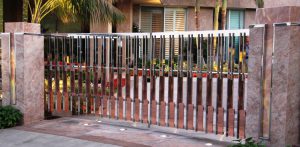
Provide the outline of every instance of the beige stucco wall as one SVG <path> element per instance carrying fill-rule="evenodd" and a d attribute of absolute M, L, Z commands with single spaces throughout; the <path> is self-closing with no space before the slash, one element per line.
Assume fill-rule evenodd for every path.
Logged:
<path fill-rule="evenodd" d="M 122 11 L 125 16 L 125 21 L 116 25 L 116 32 L 132 32 L 133 12 L 133 4 L 131 0 L 126 0 L 128 1 L 121 1 L 117 4 L 117 8 L 121 11 Z"/>
<path fill-rule="evenodd" d="M 256 11 L 254 10 L 246 10 L 245 13 L 245 28 L 249 28 L 249 25 L 255 24 L 255 19 Z"/>
<path fill-rule="evenodd" d="M 273 7 L 288 6 L 300 6 L 300 0 L 265 0 L 265 4 L 264 7 L 266 8 Z"/>
<path fill-rule="evenodd" d="M 209 8 L 202 8 L 201 7 L 200 12 L 198 17 L 200 30 L 212 30 L 213 28 L 213 9 Z M 196 28 L 195 17 L 195 13 L 194 8 L 190 8 L 192 7 L 188 8 L 187 9 L 187 15 L 186 30 L 189 31 L 194 31 L 198 30 Z"/>

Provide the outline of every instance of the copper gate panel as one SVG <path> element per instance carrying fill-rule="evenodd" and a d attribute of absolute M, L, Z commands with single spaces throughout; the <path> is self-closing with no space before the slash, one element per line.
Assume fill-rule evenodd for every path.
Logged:
<path fill-rule="evenodd" d="M 246 114 L 245 110 L 239 110 L 239 118 L 238 123 L 239 121 L 238 126 L 239 126 L 238 130 L 239 134 L 238 132 L 238 136 L 240 139 L 244 139 L 245 137 L 245 126 L 246 118 Z"/>
<path fill-rule="evenodd" d="M 111 118 L 115 118 L 115 111 L 116 113 L 115 109 L 116 111 L 115 106 L 116 102 L 115 97 L 111 97 L 110 102 L 110 116 Z"/>
<path fill-rule="evenodd" d="M 196 106 L 198 107 L 197 114 L 197 126 L 196 130 L 199 131 L 204 131 L 203 126 L 203 113 L 204 107 L 201 105 Z"/>
<path fill-rule="evenodd" d="M 217 114 L 217 134 L 222 134 L 225 132 L 223 131 L 224 125 L 224 109 L 220 107 L 219 109 L 218 107 Z"/>
<path fill-rule="evenodd" d="M 160 126 L 166 126 L 165 118 L 166 110 L 166 104 L 163 100 L 161 103 L 160 101 L 160 110 L 159 108 L 160 112 L 159 110 L 160 113 L 159 118 L 160 122 Z"/>
<path fill-rule="evenodd" d="M 178 128 L 182 128 L 183 130 L 184 126 L 184 104 L 183 103 L 179 103 L 178 106 Z"/>
<path fill-rule="evenodd" d="M 194 129 L 193 124 L 193 118 L 194 114 L 193 116 L 194 113 L 193 104 L 189 104 L 188 106 L 187 115 L 187 129 L 192 129 L 190 130 Z"/>
<path fill-rule="evenodd" d="M 207 109 L 207 130 L 209 133 L 213 133 L 213 107 L 212 106 L 208 106 Z"/>
<path fill-rule="evenodd" d="M 143 123 L 148 123 L 148 100 L 143 100 L 143 104 L 142 109 L 143 107 L 142 112 L 142 119 Z"/>
<path fill-rule="evenodd" d="M 233 138 L 234 134 L 234 109 L 228 109 L 228 136 L 232 136 Z"/>
<path fill-rule="evenodd" d="M 174 102 L 170 102 L 169 105 L 169 114 L 168 112 L 169 116 L 169 127 L 175 127 L 175 121 L 174 123 L 175 118 L 174 120 L 175 116 L 175 106 Z"/>
<path fill-rule="evenodd" d="M 157 105 L 155 100 L 154 99 L 151 103 L 151 124 L 157 124 L 156 117 L 156 112 L 157 106 L 156 108 Z"/>
<path fill-rule="evenodd" d="M 131 120 L 131 99 L 127 98 L 126 101 L 126 120 Z"/>
<path fill-rule="evenodd" d="M 118 101 L 118 119 L 123 119 L 123 99 L 121 96 Z"/>
<path fill-rule="evenodd" d="M 102 108 L 103 106 L 102 110 L 103 109 L 102 115 L 103 117 L 107 117 L 107 103 L 108 99 L 107 101 L 107 96 L 103 96 L 103 101 Z"/>

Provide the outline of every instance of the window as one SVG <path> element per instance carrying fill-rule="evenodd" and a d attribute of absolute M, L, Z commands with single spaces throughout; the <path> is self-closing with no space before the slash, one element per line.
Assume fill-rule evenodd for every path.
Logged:
<path fill-rule="evenodd" d="M 243 29 L 244 27 L 244 10 L 229 10 L 228 17 L 228 19 L 227 23 L 228 21 L 227 27 L 229 30 L 238 29 Z"/>
<path fill-rule="evenodd" d="M 174 31 L 185 31 L 185 30 L 186 10 L 182 8 L 165 8 L 164 14 L 164 30 L 165 32 Z M 166 36 L 165 58 L 168 59 L 169 57 L 169 36 Z M 174 44 L 174 54 L 175 56 L 178 55 L 179 42 L 178 38 L 176 38 Z"/>
<path fill-rule="evenodd" d="M 166 31 L 164 32 L 175 31 L 185 31 L 186 25 L 185 27 L 186 15 L 186 10 L 183 8 L 169 8 L 149 7 L 141 7 L 141 16 L 140 20 L 141 32 L 161 32 Z M 165 48 L 165 58 L 168 59 L 169 57 L 169 36 L 164 36 L 166 37 Z M 155 56 L 158 57 L 160 52 L 160 43 L 158 39 L 157 39 L 155 43 L 156 44 L 155 49 Z M 175 45 L 174 54 L 178 56 L 178 48 L 179 44 L 178 39 L 175 40 Z"/>
<path fill-rule="evenodd" d="M 141 32 L 162 32 L 163 30 L 163 8 L 144 7 L 141 7 Z"/>

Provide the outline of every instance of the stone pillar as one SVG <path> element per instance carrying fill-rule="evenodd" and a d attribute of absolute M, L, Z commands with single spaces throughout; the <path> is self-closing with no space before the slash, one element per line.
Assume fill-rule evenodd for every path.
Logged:
<path fill-rule="evenodd" d="M 255 27 L 250 29 L 250 40 L 249 63 L 249 72 L 247 110 L 247 118 L 246 133 L 247 137 L 264 137 L 269 144 L 280 147 L 282 146 L 299 144 L 300 138 L 300 85 L 300 77 L 297 73 L 300 69 L 300 57 L 299 42 L 300 26 L 296 25 L 286 25 L 294 23 L 283 23 L 286 22 L 300 22 L 300 7 L 287 6 L 285 7 L 258 9 L 256 15 L 256 24 L 265 24 L 265 28 L 260 25 L 256 25 Z M 260 72 L 264 69 L 264 73 Z"/>
<path fill-rule="evenodd" d="M 3 98 L 3 105 L 12 105 L 20 110 L 23 114 L 24 119 L 23 120 L 24 125 L 44 119 L 44 39 L 42 36 L 25 34 L 23 33 L 31 33 L 40 34 L 40 25 L 22 22 L 15 23 L 5 23 L 5 31 L 6 33 L 1 36 L 2 50 L 2 76 Z"/>

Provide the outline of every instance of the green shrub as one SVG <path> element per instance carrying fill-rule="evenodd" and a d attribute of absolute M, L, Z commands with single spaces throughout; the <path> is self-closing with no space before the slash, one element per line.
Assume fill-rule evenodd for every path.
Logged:
<path fill-rule="evenodd" d="M 17 109 L 11 106 L 0 106 L 0 129 L 2 129 L 16 126 L 21 120 L 23 116 L 21 112 Z"/>
<path fill-rule="evenodd" d="M 241 139 L 235 140 L 234 141 L 238 143 L 236 144 L 228 146 L 230 147 L 266 147 L 266 145 L 262 144 L 264 143 L 254 141 L 252 137 L 242 140 Z"/>

